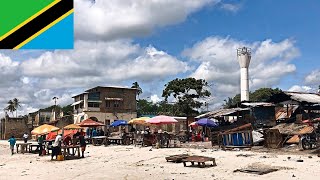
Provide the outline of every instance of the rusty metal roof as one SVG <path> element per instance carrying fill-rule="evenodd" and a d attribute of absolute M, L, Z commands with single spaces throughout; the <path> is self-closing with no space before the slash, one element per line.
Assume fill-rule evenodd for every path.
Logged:
<path fill-rule="evenodd" d="M 305 102 L 313 104 L 320 104 L 320 94 L 314 93 L 295 92 L 291 92 L 285 91 L 287 92 L 283 92 L 287 95 L 291 97 L 290 98 L 296 101 L 301 102 Z"/>
<path fill-rule="evenodd" d="M 286 142 L 290 144 L 299 143 L 299 135 L 312 133 L 314 130 L 315 129 L 311 126 L 307 126 L 303 128 L 298 132 L 299 133 L 295 135 L 288 140 L 288 141 Z"/>
<path fill-rule="evenodd" d="M 313 127 L 309 126 L 305 124 L 298 124 L 292 123 L 288 124 L 285 123 L 281 124 L 269 129 L 278 129 L 281 134 L 286 135 L 294 135 L 305 134 L 309 133 L 313 131 Z"/>
<path fill-rule="evenodd" d="M 299 106 L 290 106 L 289 108 L 288 106 L 288 111 L 287 113 L 287 108 L 285 107 L 279 108 L 276 113 L 275 118 L 276 116 L 276 120 L 287 118 L 290 118 L 293 113 L 297 110 Z"/>

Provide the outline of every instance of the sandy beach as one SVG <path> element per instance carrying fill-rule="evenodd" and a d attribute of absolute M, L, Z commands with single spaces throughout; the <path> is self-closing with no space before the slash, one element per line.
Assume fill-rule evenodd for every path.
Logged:
<path fill-rule="evenodd" d="M 64 179 L 121 179 L 125 180 L 146 179 L 220 179 L 299 179 L 313 179 L 320 174 L 319 163 L 320 165 L 320 158 L 315 155 L 301 154 L 297 155 L 291 154 L 281 154 L 274 152 L 271 153 L 240 150 L 236 151 L 225 151 L 217 149 L 204 149 L 199 145 L 200 149 L 190 148 L 173 148 L 153 149 L 150 152 L 150 147 L 118 146 L 88 146 L 85 158 L 76 160 L 56 161 L 51 161 L 49 156 L 44 156 L 40 157 L 36 154 L 17 154 L 11 155 L 7 141 L 0 141 L 0 167 L 1 179 Z M 217 166 L 204 168 L 192 167 L 184 167 L 182 163 L 174 163 L 166 162 L 165 157 L 169 155 L 181 154 L 186 153 L 193 155 L 199 155 L 217 158 L 216 159 Z M 258 175 L 239 172 L 232 172 L 236 169 L 248 167 L 246 166 L 273 167 L 280 169 L 278 171 L 263 175 Z M 303 162 L 297 162 L 298 159 L 303 160 Z"/>

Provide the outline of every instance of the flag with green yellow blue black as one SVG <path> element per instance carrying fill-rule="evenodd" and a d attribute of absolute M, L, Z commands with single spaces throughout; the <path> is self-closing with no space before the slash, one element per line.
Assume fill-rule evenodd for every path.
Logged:
<path fill-rule="evenodd" d="M 0 49 L 73 49 L 74 43 L 73 17 L 74 9 L 73 0 L 0 0 Z"/>

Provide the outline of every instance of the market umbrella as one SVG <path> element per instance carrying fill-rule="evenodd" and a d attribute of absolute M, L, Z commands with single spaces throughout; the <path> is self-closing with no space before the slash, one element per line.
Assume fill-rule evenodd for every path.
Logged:
<path fill-rule="evenodd" d="M 75 124 L 71 124 L 66 126 L 65 125 L 64 130 L 70 130 L 68 129 L 74 130 L 81 129 L 83 128 L 78 125 Z"/>
<path fill-rule="evenodd" d="M 128 122 L 125 120 L 116 120 L 112 123 L 111 124 L 110 126 L 115 127 L 128 125 Z"/>
<path fill-rule="evenodd" d="M 145 121 L 148 123 L 157 125 L 168 124 L 176 123 L 179 122 L 172 117 L 168 116 L 161 115 L 159 116 L 158 116 L 151 118 Z"/>
<path fill-rule="evenodd" d="M 97 122 L 91 119 L 87 119 L 83 121 L 79 124 L 77 124 L 81 127 L 91 127 L 104 126 L 104 124 Z"/>
<path fill-rule="evenodd" d="M 147 125 L 149 124 L 145 121 L 151 118 L 147 117 L 141 117 L 139 118 L 135 118 L 129 121 L 128 123 L 131 124 L 143 125 Z"/>
<path fill-rule="evenodd" d="M 188 125 L 188 126 L 195 127 L 199 125 L 195 122 L 193 122 Z"/>
<path fill-rule="evenodd" d="M 36 128 L 31 131 L 31 134 L 36 135 L 42 135 L 47 134 L 53 131 L 57 131 L 61 128 L 59 128 L 51 125 L 45 124 L 43 125 L 42 125 Z"/>
<path fill-rule="evenodd" d="M 195 123 L 198 124 L 200 126 L 212 127 L 216 127 L 219 125 L 211 119 L 206 118 L 202 118 L 200 119 Z"/>

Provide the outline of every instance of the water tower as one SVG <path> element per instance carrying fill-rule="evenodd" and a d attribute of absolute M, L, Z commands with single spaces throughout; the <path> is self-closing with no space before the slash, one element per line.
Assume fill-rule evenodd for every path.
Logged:
<path fill-rule="evenodd" d="M 241 75 L 241 101 L 249 101 L 249 77 L 248 68 L 250 63 L 251 57 L 251 51 L 248 47 L 237 48 L 237 55 L 241 70 L 240 69 Z"/>

